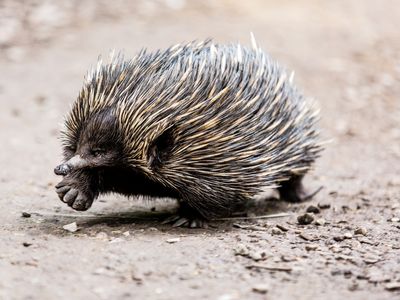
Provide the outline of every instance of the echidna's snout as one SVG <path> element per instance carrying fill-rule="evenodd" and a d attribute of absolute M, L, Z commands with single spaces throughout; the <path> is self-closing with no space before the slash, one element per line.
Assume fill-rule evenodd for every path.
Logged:
<path fill-rule="evenodd" d="M 64 176 L 68 174 L 70 171 L 70 167 L 66 164 L 64 163 L 59 165 L 54 168 L 54 172 L 56 175 L 60 175 Z"/>
<path fill-rule="evenodd" d="M 72 170 L 82 168 L 88 166 L 88 161 L 84 159 L 79 155 L 76 155 L 66 162 L 55 167 L 54 172 L 56 175 L 60 175 L 64 176 L 69 174 Z"/>

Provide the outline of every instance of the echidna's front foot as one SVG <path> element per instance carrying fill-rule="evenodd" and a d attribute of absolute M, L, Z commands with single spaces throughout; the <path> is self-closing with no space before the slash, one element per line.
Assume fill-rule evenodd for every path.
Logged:
<path fill-rule="evenodd" d="M 91 197 L 86 193 L 83 192 L 71 182 L 67 182 L 69 181 L 65 179 L 56 185 L 56 191 L 61 201 L 67 204 L 74 209 L 79 211 L 83 211 L 89 209 L 93 202 L 93 197 Z"/>

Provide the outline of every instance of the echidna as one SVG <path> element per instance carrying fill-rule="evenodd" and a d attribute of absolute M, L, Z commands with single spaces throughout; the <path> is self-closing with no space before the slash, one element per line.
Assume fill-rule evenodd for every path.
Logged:
<path fill-rule="evenodd" d="M 151 53 L 143 50 L 131 60 L 126 60 L 120 55 L 112 58 L 110 63 L 99 62 L 96 67 L 88 73 L 83 88 L 66 119 L 62 137 L 65 162 L 55 168 L 55 174 L 65 176 L 56 187 L 60 199 L 76 210 L 87 210 L 99 194 L 113 192 L 128 195 L 139 195 L 177 198 L 180 205 L 175 225 L 197 226 L 207 219 L 230 215 L 238 204 L 244 203 L 267 188 L 277 188 L 281 197 L 289 201 L 301 201 L 305 196 L 301 182 L 304 174 L 309 170 L 322 148 L 318 140 L 318 131 L 316 127 L 319 112 L 296 90 L 291 76 L 259 48 L 253 39 L 251 48 L 231 44 L 225 45 L 216 44 L 209 40 L 178 45 Z"/>

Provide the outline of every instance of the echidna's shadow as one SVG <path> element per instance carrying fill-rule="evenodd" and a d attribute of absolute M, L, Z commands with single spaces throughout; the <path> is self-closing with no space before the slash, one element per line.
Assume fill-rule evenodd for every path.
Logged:
<path fill-rule="evenodd" d="M 98 225 L 105 225 L 111 227 L 117 227 L 129 224 L 134 224 L 143 227 L 151 227 L 167 229 L 172 228 L 171 224 L 163 224 L 164 221 L 176 213 L 176 206 L 175 208 L 165 209 L 160 211 L 138 210 L 119 212 L 108 213 L 80 219 L 79 222 L 83 227 L 90 227 Z M 270 198 L 253 200 L 248 202 L 244 207 L 233 214 L 231 218 L 226 218 L 213 220 L 209 221 L 212 228 L 217 228 L 220 226 L 226 229 L 226 225 L 235 221 L 239 218 L 244 218 L 252 216 L 262 216 L 288 212 L 290 204 L 272 197 Z"/>
<path fill-rule="evenodd" d="M 149 225 L 156 227 L 161 224 L 162 226 L 162 222 L 174 213 L 176 211 L 162 211 L 158 212 L 140 211 L 126 211 L 124 212 L 116 212 L 98 215 L 80 220 L 80 223 L 85 227 L 90 227 L 98 225 L 105 225 L 111 227 L 116 227 L 128 224 L 143 225 Z"/>
<path fill-rule="evenodd" d="M 140 206 L 130 206 L 129 210 L 124 210 L 120 205 L 118 211 L 100 210 L 96 212 L 88 213 L 85 212 L 81 213 L 73 212 L 69 213 L 53 213 L 47 212 L 35 213 L 39 217 L 44 221 L 36 229 L 47 231 L 57 234 L 63 232 L 61 224 L 67 224 L 76 222 L 81 232 L 93 229 L 108 230 L 105 228 L 110 228 L 126 230 L 131 229 L 135 230 L 153 227 L 163 231 L 188 230 L 193 230 L 186 228 L 175 228 L 170 224 L 162 224 L 167 218 L 176 213 L 177 205 L 168 205 L 161 208 L 152 208 Z M 232 224 L 244 219 L 250 222 L 258 216 L 266 216 L 276 214 L 289 212 L 291 210 L 289 203 L 271 197 L 269 198 L 255 199 L 249 202 L 230 217 L 216 220 L 212 220 L 208 223 L 210 229 L 217 230 L 230 230 Z"/>
<path fill-rule="evenodd" d="M 292 205 L 291 203 L 278 199 L 274 197 L 267 197 L 269 198 L 256 199 L 249 202 L 246 206 L 246 210 L 241 212 L 244 215 L 253 215 L 257 216 L 289 212 Z"/>

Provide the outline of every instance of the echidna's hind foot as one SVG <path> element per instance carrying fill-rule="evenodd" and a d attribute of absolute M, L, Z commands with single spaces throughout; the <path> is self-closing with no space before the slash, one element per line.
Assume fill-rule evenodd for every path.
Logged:
<path fill-rule="evenodd" d="M 189 206 L 186 203 L 182 202 L 179 208 L 177 213 L 169 217 L 161 223 L 164 224 L 172 224 L 173 227 L 179 227 L 200 228 L 208 228 L 208 224 L 206 219 L 203 218 L 197 213 Z"/>
<path fill-rule="evenodd" d="M 206 220 L 202 219 L 190 219 L 186 217 L 183 217 L 179 215 L 173 215 L 162 222 L 162 224 L 172 224 L 172 227 L 180 227 L 199 228 L 208 228 L 208 225 Z"/>
<path fill-rule="evenodd" d="M 302 183 L 303 175 L 299 176 L 294 176 L 290 179 L 287 181 L 281 183 L 281 185 L 278 189 L 280 195 L 280 199 L 290 202 L 299 202 L 306 201 L 311 199 L 323 188 L 322 186 L 318 188 L 318 189 L 311 193 L 306 192 Z"/>

